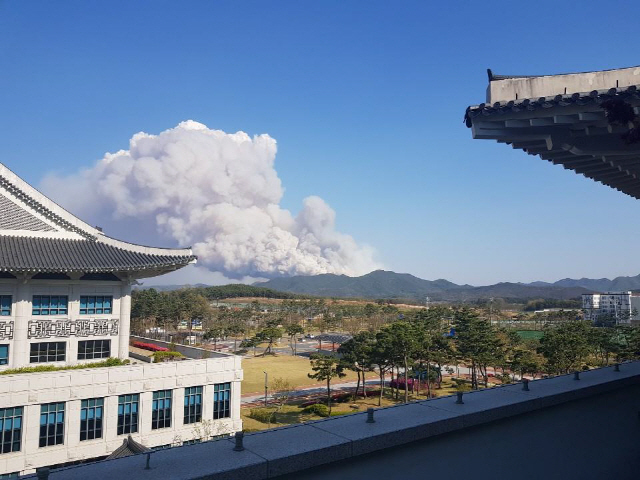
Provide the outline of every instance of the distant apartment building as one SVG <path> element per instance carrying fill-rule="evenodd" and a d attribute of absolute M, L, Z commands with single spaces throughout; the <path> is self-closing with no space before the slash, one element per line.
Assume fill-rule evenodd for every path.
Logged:
<path fill-rule="evenodd" d="M 161 249 L 131 244 L 111 238 L 61 208 L 0 164 L 0 479 L 33 472 L 37 467 L 60 466 L 129 453 L 196 442 L 241 430 L 240 405 L 241 358 L 212 351 L 208 359 L 102 366 L 108 358 L 129 359 L 131 288 L 137 279 L 157 276 L 180 268 L 197 260 L 190 249 Z"/>
<path fill-rule="evenodd" d="M 626 292 L 614 292 L 587 294 L 582 294 L 582 304 L 585 316 L 585 320 L 595 323 L 605 321 L 609 319 L 614 320 L 616 324 L 632 324 L 640 321 L 640 295 L 628 291 Z"/>

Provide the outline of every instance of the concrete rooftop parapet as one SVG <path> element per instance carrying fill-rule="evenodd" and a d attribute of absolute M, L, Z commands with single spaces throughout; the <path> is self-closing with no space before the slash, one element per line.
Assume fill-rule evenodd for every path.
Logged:
<path fill-rule="evenodd" d="M 227 439 L 158 451 L 151 454 L 150 469 L 145 469 L 146 454 L 52 471 L 49 478 L 53 480 L 77 480 L 91 478 L 135 478 L 141 480 L 165 480 L 228 479 L 256 480 L 294 474 L 321 465 L 325 465 L 398 446 L 411 444 L 417 441 L 452 432 L 464 432 L 465 429 L 575 401 L 629 387 L 640 385 L 640 361 L 621 364 L 619 372 L 614 366 L 581 372 L 577 381 L 572 374 L 529 382 L 529 391 L 523 390 L 523 383 L 518 383 L 464 394 L 462 404 L 456 403 L 456 395 L 375 410 L 373 423 L 367 423 L 367 412 L 354 414 L 251 434 L 244 435 L 244 451 L 234 451 L 235 441 Z"/>
<path fill-rule="evenodd" d="M 640 85 L 640 67 L 625 68 L 601 71 L 552 75 L 515 77 L 501 77 L 490 80 L 487 92 L 487 103 L 504 102 L 520 99 L 546 97 L 561 94 L 568 94 L 588 92 L 613 88 L 622 88 L 634 85 Z"/>

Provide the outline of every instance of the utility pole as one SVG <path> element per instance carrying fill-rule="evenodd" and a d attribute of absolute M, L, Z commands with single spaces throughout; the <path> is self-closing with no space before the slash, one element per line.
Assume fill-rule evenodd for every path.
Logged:
<path fill-rule="evenodd" d="M 264 402 L 264 406 L 267 407 L 268 386 L 268 373 L 265 371 L 263 371 L 263 372 L 265 376 L 265 383 L 264 385 L 265 389 Z"/>
<path fill-rule="evenodd" d="M 492 323 L 492 313 L 493 297 L 490 297 L 489 310 L 489 320 L 490 326 Z"/>

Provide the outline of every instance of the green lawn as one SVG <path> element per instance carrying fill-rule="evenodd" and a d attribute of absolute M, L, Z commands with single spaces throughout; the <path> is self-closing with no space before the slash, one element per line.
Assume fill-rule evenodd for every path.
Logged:
<path fill-rule="evenodd" d="M 526 340 L 530 339 L 534 339 L 538 340 L 542 338 L 544 334 L 542 331 L 534 330 L 519 330 L 515 332 L 523 339 Z"/>
<path fill-rule="evenodd" d="M 307 374 L 312 372 L 309 359 L 285 355 L 274 356 L 243 358 L 242 365 L 244 372 L 244 379 L 242 383 L 242 394 L 259 393 L 264 393 L 264 372 L 267 371 L 271 383 L 271 379 L 278 378 L 288 379 L 296 388 L 313 385 L 319 383 L 315 380 L 308 378 Z M 345 382 L 357 379 L 356 373 L 347 371 L 347 376 L 343 378 L 334 380 L 335 383 Z M 372 379 L 375 374 L 370 374 Z"/>

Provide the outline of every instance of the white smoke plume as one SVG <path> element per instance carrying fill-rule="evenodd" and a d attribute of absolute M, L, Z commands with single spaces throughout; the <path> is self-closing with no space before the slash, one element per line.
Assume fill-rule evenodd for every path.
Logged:
<path fill-rule="evenodd" d="M 275 168 L 276 141 L 268 135 L 250 136 L 243 132 L 229 134 L 190 120 L 157 135 L 138 133 L 131 138 L 129 149 L 107 154 L 95 166 L 68 177 L 48 175 L 40 185 L 51 197 L 79 216 L 106 223 L 120 232 L 125 240 L 132 240 L 131 225 L 137 226 L 136 241 L 143 239 L 157 245 L 159 235 L 170 238 L 175 245 L 192 245 L 201 265 L 235 278 L 247 275 L 264 277 L 329 273 L 359 275 L 378 268 L 372 248 L 358 244 L 351 236 L 336 231 L 334 211 L 318 196 L 304 198 L 302 210 L 295 216 L 279 205 L 284 192 Z M 140 236 L 141 231 L 149 234 Z"/>

